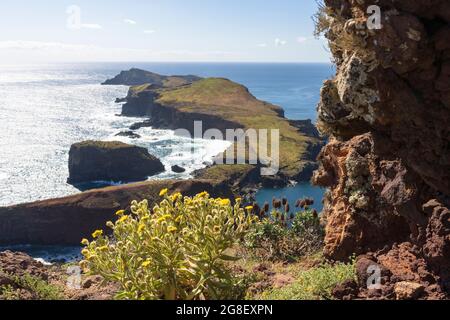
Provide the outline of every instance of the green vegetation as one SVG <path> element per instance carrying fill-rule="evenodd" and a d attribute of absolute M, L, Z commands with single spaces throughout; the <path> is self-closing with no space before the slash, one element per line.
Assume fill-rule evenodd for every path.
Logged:
<path fill-rule="evenodd" d="M 130 87 L 129 92 L 129 96 L 136 97 L 141 93 L 151 88 L 152 86 L 152 84 L 142 84 L 144 85 L 134 86 Z"/>
<path fill-rule="evenodd" d="M 268 213 L 268 204 L 262 209 L 256 206 L 255 214 L 259 215 L 261 221 L 254 225 L 246 237 L 245 248 L 247 253 L 264 261 L 288 261 L 293 262 L 304 256 L 312 254 L 320 249 L 323 243 L 324 231 L 317 213 L 304 204 L 299 212 L 295 213 L 290 213 L 290 207 L 286 199 L 282 200 L 274 199 L 274 210 Z"/>
<path fill-rule="evenodd" d="M 242 286 L 243 278 L 233 275 L 226 266 L 226 261 L 234 261 L 238 258 L 226 254 L 248 231 L 254 220 L 248 212 L 251 208 L 241 209 L 239 199 L 233 207 L 228 199 L 212 199 L 205 191 L 192 198 L 183 196 L 178 193 L 168 197 L 168 189 L 163 189 L 160 195 L 164 197 L 163 201 L 152 209 L 148 209 L 148 202 L 133 202 L 131 208 L 132 215 L 126 215 L 124 211 L 118 211 L 119 220 L 115 223 L 110 222 L 106 224 L 113 230 L 113 239 L 104 236 L 101 230 L 95 231 L 92 236 L 95 240 L 89 242 L 86 238 L 82 242 L 86 247 L 82 252 L 85 258 L 81 263 L 82 268 L 96 274 L 102 275 L 104 279 L 120 283 L 122 289 L 116 298 L 123 299 L 161 299 L 170 300 L 179 299 L 183 300 L 202 299 L 236 299 L 243 296 Z"/>
<path fill-rule="evenodd" d="M 326 263 L 318 267 L 315 267 L 301 273 L 293 284 L 287 286 L 282 288 L 274 289 L 261 295 L 261 299 L 278 300 L 332 300 L 332 291 L 335 286 L 348 280 L 356 279 L 354 262 L 347 264 L 341 263 L 329 264 L 331 263 Z"/>
<path fill-rule="evenodd" d="M 210 167 L 200 170 L 197 176 L 198 178 L 203 179 L 219 181 L 234 182 L 239 181 L 251 174 L 255 167 L 251 165 L 215 165 Z"/>
<path fill-rule="evenodd" d="M 15 285 L 10 285 L 0 286 L 0 299 L 9 300 L 18 300 L 22 299 L 20 290 L 23 290 L 27 292 L 32 300 L 63 300 L 62 290 L 56 286 L 50 284 L 46 281 L 38 277 L 33 276 L 27 273 L 20 276 L 18 275 L 11 275 L 4 273 L 0 271 L 3 277 L 9 278 L 9 282 L 13 283 Z"/>
<path fill-rule="evenodd" d="M 315 203 L 311 198 L 298 200 L 292 212 L 287 199 L 273 199 L 273 210 L 269 211 L 269 204 L 260 207 L 256 204 L 242 208 L 240 198 L 234 206 L 229 199 L 212 199 L 206 191 L 193 197 L 184 197 L 179 193 L 170 195 L 167 188 L 160 192 L 161 201 L 151 209 L 147 201 L 132 203 L 130 213 L 123 210 L 117 211 L 118 221 L 106 223 L 113 230 L 112 237 L 106 237 L 101 229 L 92 234 L 93 240 L 82 239 L 85 248 L 82 252 L 84 259 L 80 264 L 86 273 L 102 276 L 106 281 L 118 283 L 121 287 L 115 298 L 127 300 L 189 300 L 258 299 L 309 300 L 332 299 L 332 291 L 337 284 L 355 278 L 354 260 L 349 264 L 327 262 L 320 253 L 323 243 L 324 231 L 317 212 L 310 207 Z"/>

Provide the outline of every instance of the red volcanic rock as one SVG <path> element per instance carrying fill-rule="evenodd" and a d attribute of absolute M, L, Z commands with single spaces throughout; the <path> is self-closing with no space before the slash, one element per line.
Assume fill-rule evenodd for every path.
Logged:
<path fill-rule="evenodd" d="M 330 259 L 345 260 L 353 254 L 365 254 L 366 258 L 358 261 L 359 287 L 358 297 L 376 299 L 439 299 L 447 297 L 450 291 L 450 157 L 450 70 L 450 2 L 446 0 L 421 1 L 417 0 L 381 0 L 376 3 L 381 9 L 382 29 L 369 29 L 367 9 L 374 2 L 368 0 L 354 1 L 326 0 L 329 26 L 325 33 L 337 65 L 337 76 L 324 84 L 319 105 L 318 128 L 330 137 L 329 144 L 322 150 L 319 169 L 314 176 L 314 183 L 330 189 L 325 199 L 324 220 L 326 224 L 325 255 Z M 364 287 L 364 270 L 371 264 L 379 265 L 384 274 L 381 289 L 369 290 Z M 337 292 L 342 298 L 348 289 L 340 288 Z"/>

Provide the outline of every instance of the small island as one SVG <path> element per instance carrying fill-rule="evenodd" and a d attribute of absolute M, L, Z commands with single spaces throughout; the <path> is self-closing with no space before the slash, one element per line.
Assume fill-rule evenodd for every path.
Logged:
<path fill-rule="evenodd" d="M 72 145 L 69 154 L 69 177 L 68 182 L 72 184 L 78 184 L 99 181 L 130 182 L 146 180 L 149 177 L 165 171 L 165 168 L 159 159 L 149 154 L 148 150 L 144 148 L 115 141 L 114 142 L 94 141 L 86 141 Z"/>

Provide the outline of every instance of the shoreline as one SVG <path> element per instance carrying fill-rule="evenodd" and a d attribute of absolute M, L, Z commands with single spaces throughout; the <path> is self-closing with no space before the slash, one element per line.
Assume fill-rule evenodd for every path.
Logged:
<path fill-rule="evenodd" d="M 198 83 L 212 85 L 209 89 L 199 88 L 201 95 L 211 94 L 208 105 L 216 105 L 215 99 L 231 99 L 233 105 L 238 105 L 237 113 L 216 116 L 203 107 L 201 101 L 193 103 L 194 112 L 179 107 L 177 103 L 165 103 L 157 99 L 164 98 L 163 93 L 178 93 L 178 90 L 190 90 L 195 84 L 176 86 L 179 81 L 176 77 L 157 76 L 175 87 L 160 91 L 147 90 L 148 85 L 141 91 L 131 86 L 122 110 L 135 111 L 136 107 L 145 113 L 137 115 L 147 127 L 150 123 L 153 130 L 173 130 L 177 127 L 189 127 L 193 121 L 204 120 L 204 129 L 220 127 L 224 129 L 249 128 L 249 120 L 254 118 L 253 114 L 248 112 L 248 108 L 266 112 L 264 116 L 273 121 L 281 127 L 282 132 L 297 144 L 283 146 L 280 155 L 286 156 L 283 152 L 289 146 L 299 153 L 299 163 L 287 171 L 285 167 L 276 177 L 262 177 L 259 173 L 260 165 L 207 165 L 190 173 L 190 177 L 182 179 L 161 179 L 156 176 L 144 182 L 130 183 L 91 189 L 60 198 L 54 198 L 0 207 L 0 244 L 57 245 L 57 246 L 78 244 L 80 239 L 112 218 L 115 211 L 128 207 L 132 200 L 140 200 L 147 199 L 151 201 L 158 199 L 155 195 L 165 186 L 188 194 L 210 190 L 213 195 L 226 197 L 232 199 L 236 196 L 253 195 L 248 197 L 249 203 L 253 202 L 258 191 L 263 188 L 276 188 L 289 186 L 290 181 L 305 182 L 309 180 L 316 166 L 314 153 L 318 153 L 323 144 L 310 120 L 290 120 L 284 117 L 284 109 L 257 99 L 243 86 L 225 79 L 218 78 L 194 80 Z M 229 96 L 223 94 L 223 86 L 232 88 L 233 95 Z M 226 106 L 221 106 L 220 110 L 228 110 Z M 265 128 L 265 124 L 254 123 Z M 67 224 L 73 225 L 69 231 Z M 120 74 L 127 76 L 127 71 Z M 128 115 L 137 118 L 135 114 Z"/>

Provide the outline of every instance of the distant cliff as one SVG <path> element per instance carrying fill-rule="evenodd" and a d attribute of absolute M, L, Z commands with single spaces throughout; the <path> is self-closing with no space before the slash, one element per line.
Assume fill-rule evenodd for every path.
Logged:
<path fill-rule="evenodd" d="M 150 84 L 156 88 L 172 88 L 181 86 L 186 85 L 202 79 L 199 77 L 191 75 L 183 76 L 166 76 L 135 68 L 133 68 L 128 71 L 123 71 L 118 75 L 112 79 L 106 80 L 102 85 L 122 85 L 133 86 L 146 84 Z"/>

